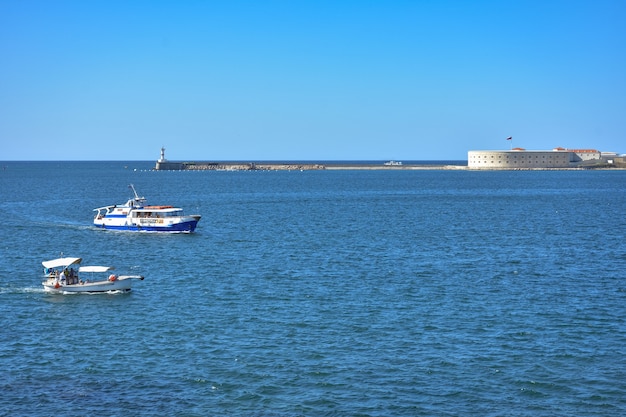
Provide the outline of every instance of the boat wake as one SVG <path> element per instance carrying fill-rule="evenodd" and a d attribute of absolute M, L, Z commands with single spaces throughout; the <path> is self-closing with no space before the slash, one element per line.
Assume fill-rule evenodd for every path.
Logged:
<path fill-rule="evenodd" d="M 34 287 L 0 287 L 0 294 L 41 294 L 45 293 L 44 288 Z"/>
<path fill-rule="evenodd" d="M 55 296 L 58 295 L 72 295 L 76 294 L 97 295 L 101 295 L 105 294 L 112 295 L 123 294 L 127 294 L 131 293 L 131 290 L 116 290 L 101 292 L 57 292 L 55 293 L 46 291 L 42 288 L 34 287 L 0 287 L 0 295 L 11 294 L 43 294 Z"/>
<path fill-rule="evenodd" d="M 55 228 L 55 229 L 74 230 L 80 230 L 80 231 L 93 229 L 92 225 L 85 225 L 84 223 L 74 222 L 69 222 L 61 220 L 47 219 L 37 219 L 32 221 L 31 227 L 40 227 L 48 229 Z"/>

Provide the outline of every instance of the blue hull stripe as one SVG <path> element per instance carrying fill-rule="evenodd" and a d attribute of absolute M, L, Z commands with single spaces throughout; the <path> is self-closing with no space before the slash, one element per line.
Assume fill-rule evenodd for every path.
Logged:
<path fill-rule="evenodd" d="M 100 228 L 108 230 L 140 231 L 157 232 L 193 232 L 197 226 L 197 222 L 188 222 L 174 225 L 170 227 L 148 226 L 136 227 L 138 226 L 132 225 L 128 226 L 128 225 L 115 226 L 111 225 L 94 225 Z"/>

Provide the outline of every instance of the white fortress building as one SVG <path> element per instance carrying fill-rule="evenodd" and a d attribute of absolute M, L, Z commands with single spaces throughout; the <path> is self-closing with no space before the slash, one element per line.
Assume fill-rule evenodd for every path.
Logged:
<path fill-rule="evenodd" d="M 579 166 L 586 165 L 585 163 L 599 163 L 603 162 L 603 156 L 601 152 L 593 149 L 568 149 L 557 147 L 550 151 L 546 150 L 527 150 L 523 148 L 513 148 L 510 150 L 490 150 L 468 151 L 468 169 L 523 169 L 564 168 L 571 168 Z M 613 152 L 608 154 L 615 155 Z"/>

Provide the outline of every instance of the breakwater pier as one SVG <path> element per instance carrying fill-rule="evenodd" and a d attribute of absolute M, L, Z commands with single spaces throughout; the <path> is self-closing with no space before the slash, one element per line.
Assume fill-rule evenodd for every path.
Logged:
<path fill-rule="evenodd" d="M 186 170 L 197 171 L 252 171 L 256 170 L 267 171 L 280 171 L 331 170 L 394 170 L 435 169 L 466 169 L 467 165 L 465 161 L 447 161 L 444 163 L 429 162 L 415 163 L 406 163 L 394 161 L 380 162 L 369 161 L 353 162 L 313 162 L 309 161 L 279 162 L 176 162 L 165 160 L 165 148 L 161 147 L 161 157 L 157 161 L 154 169 L 160 171 L 182 171 Z"/>
<path fill-rule="evenodd" d="M 467 169 L 467 165 L 455 164 L 432 164 L 428 163 L 420 164 L 394 164 L 367 162 L 369 163 L 351 162 L 326 162 L 322 163 L 312 162 L 264 162 L 260 163 L 252 162 L 173 162 L 158 160 L 154 169 L 159 171 L 178 170 L 215 171 L 250 171 L 254 170 L 273 171 L 277 171 L 334 170 L 417 170 L 421 169 L 425 170 L 450 169 Z"/>

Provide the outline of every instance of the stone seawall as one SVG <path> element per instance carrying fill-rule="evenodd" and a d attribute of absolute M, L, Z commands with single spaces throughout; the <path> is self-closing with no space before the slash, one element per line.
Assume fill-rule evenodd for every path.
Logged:
<path fill-rule="evenodd" d="M 209 171 L 237 171 L 260 170 L 318 170 L 325 169 L 324 165 L 316 164 L 271 164 L 265 163 L 261 164 L 253 163 L 204 163 L 188 162 L 176 163 L 169 162 L 165 163 L 157 163 L 155 170 L 186 170 Z"/>
<path fill-rule="evenodd" d="M 358 164 L 340 163 L 334 164 L 330 163 L 324 164 L 308 163 L 235 163 L 213 162 L 157 162 L 155 170 L 184 170 L 207 171 L 249 171 L 253 170 L 272 171 L 284 170 L 291 171 L 318 170 L 445 170 L 462 170 L 467 169 L 467 166 L 459 165 L 418 165 L 410 164 L 396 165 Z"/>

